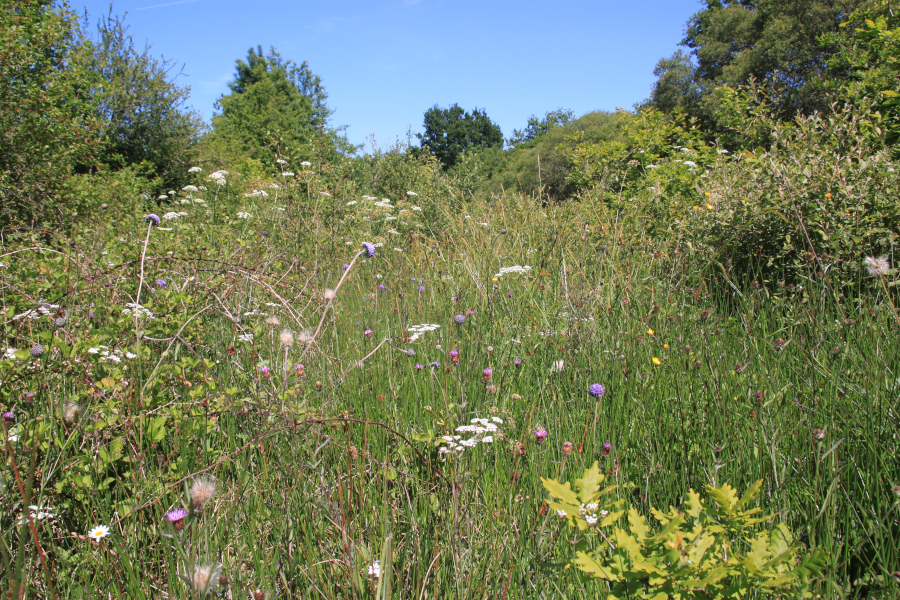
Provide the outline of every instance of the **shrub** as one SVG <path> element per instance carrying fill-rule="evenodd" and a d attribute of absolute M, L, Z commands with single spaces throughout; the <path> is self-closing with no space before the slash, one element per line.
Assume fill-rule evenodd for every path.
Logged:
<path fill-rule="evenodd" d="M 728 485 L 706 487 L 707 501 L 691 489 L 683 510 L 651 511 L 660 528 L 653 532 L 645 518 L 623 500 L 613 500 L 617 486 L 603 486 L 604 478 L 596 461 L 575 483 L 576 491 L 569 484 L 542 478 L 543 485 L 553 498 L 547 503 L 557 515 L 588 534 L 572 563 L 582 571 L 610 583 L 609 600 L 630 597 L 703 599 L 746 598 L 756 591 L 801 598 L 810 597 L 810 579 L 820 573 L 824 566 L 824 554 L 815 550 L 802 556 L 787 526 L 780 523 L 768 531 L 756 528 L 776 515 L 760 516 L 761 508 L 747 508 L 760 492 L 762 481 L 757 481 L 739 498 L 735 489 Z M 627 511 L 627 525 L 622 522 Z M 592 549 L 588 541 L 596 543 Z"/>

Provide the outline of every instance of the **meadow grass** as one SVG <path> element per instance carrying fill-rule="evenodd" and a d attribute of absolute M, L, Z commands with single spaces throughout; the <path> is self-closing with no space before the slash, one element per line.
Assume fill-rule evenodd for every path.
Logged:
<path fill-rule="evenodd" d="M 791 290 L 775 281 L 735 281 L 728 272 L 700 273 L 679 241 L 653 241 L 630 214 L 612 214 L 593 202 L 544 205 L 509 194 L 488 205 L 414 196 L 392 200 L 323 195 L 312 185 L 253 186 L 197 179 L 211 190 L 180 193 L 157 228 L 143 221 L 144 212 L 126 202 L 72 233 L 28 232 L 5 239 L 0 250 L 0 299 L 5 356 L 0 365 L 6 453 L 3 468 L 2 565 L 6 589 L 24 588 L 24 597 L 543 598 L 605 597 L 605 585 L 567 566 L 582 535 L 548 512 L 541 477 L 570 480 L 598 460 L 622 497 L 642 511 L 681 505 L 688 490 L 726 482 L 741 490 L 763 479 L 762 508 L 790 526 L 800 543 L 827 551 L 829 569 L 817 586 L 823 597 L 899 597 L 892 573 L 898 569 L 898 322 L 878 280 L 860 281 L 855 296 L 842 291 L 812 264 L 805 283 Z M 203 476 L 215 482 L 215 496 L 198 504 L 190 489 Z M 189 512 L 180 531 L 165 515 L 177 507 Z M 306 168 L 296 179 L 314 183 L 315 170 Z M 595 382 L 606 388 L 599 398 L 587 392 Z M 361 242 L 377 244 L 371 258 Z"/>

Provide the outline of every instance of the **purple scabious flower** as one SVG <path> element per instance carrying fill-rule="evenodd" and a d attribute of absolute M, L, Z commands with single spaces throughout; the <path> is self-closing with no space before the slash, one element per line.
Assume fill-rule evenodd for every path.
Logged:
<path fill-rule="evenodd" d="M 349 269 L 349 264 L 343 264 L 342 266 L 342 270 L 346 270 Z"/>
<path fill-rule="evenodd" d="M 588 391 L 591 396 L 598 398 L 605 394 L 605 389 L 603 385 L 598 383 L 594 383 L 589 386 Z"/>
<path fill-rule="evenodd" d="M 367 257 L 373 257 L 375 254 L 375 247 L 373 243 L 367 242 L 363 242 L 361 247 L 365 250 Z"/>
<path fill-rule="evenodd" d="M 160 218 L 157 214 L 153 213 L 148 213 L 144 218 L 145 222 L 154 226 L 159 226 L 160 222 Z"/>
<path fill-rule="evenodd" d="M 466 318 L 463 314 L 458 314 L 454 316 L 453 320 L 455 324 L 460 326 L 464 324 L 466 319 Z"/>
<path fill-rule="evenodd" d="M 420 293 L 424 291 L 425 290 L 425 286 L 423 285 L 419 285 L 418 288 L 417 288 Z"/>
<path fill-rule="evenodd" d="M 261 233 L 262 236 L 267 237 L 269 234 L 269 232 L 265 230 L 264 229 Z"/>
<path fill-rule="evenodd" d="M 379 290 L 383 290 L 386 289 L 384 285 L 383 284 L 379 284 L 378 287 Z"/>
<path fill-rule="evenodd" d="M 433 370 L 440 368 L 440 363 L 437 361 L 436 361 L 429 363 L 429 365 Z"/>
<path fill-rule="evenodd" d="M 166 287 L 167 283 L 165 280 L 161 279 L 160 279 L 156 281 L 156 284 L 160 287 Z"/>
<path fill-rule="evenodd" d="M 412 277 L 414 278 L 411 278 L 411 282 L 416 282 L 416 278 Z"/>

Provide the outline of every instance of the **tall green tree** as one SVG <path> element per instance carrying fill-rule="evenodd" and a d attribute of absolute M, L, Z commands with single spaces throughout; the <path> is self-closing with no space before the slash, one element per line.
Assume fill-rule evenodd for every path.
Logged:
<path fill-rule="evenodd" d="M 99 158 L 108 167 L 114 169 L 130 166 L 139 166 L 142 173 L 165 187 L 178 185 L 187 173 L 194 146 L 202 129 L 202 121 L 196 113 L 187 109 L 186 104 L 190 89 L 174 83 L 177 76 L 173 62 L 154 59 L 148 46 L 139 52 L 121 19 L 110 14 L 98 22 L 95 39 L 91 43 L 93 51 L 92 71 L 97 79 L 95 91 L 95 110 L 102 127 L 102 147 Z"/>
<path fill-rule="evenodd" d="M 416 134 L 423 148 L 439 159 L 445 170 L 454 166 L 464 151 L 476 149 L 483 149 L 502 146 L 503 138 L 500 127 L 490 119 L 484 111 L 476 108 L 469 113 L 456 104 L 446 108 L 441 108 L 436 105 L 424 113 L 424 133 Z"/>
<path fill-rule="evenodd" d="M 93 77 L 90 73 L 91 50 L 79 35 L 77 19 L 65 3 L 59 6 L 50 0 L 9 0 L 0 4 L 0 226 L 27 223 L 46 224 L 66 218 L 68 209 L 64 194 L 67 179 L 78 165 L 91 164 L 98 147 L 100 125 L 92 108 Z"/>
<path fill-rule="evenodd" d="M 351 149 L 328 124 L 331 113 L 327 106 L 327 94 L 318 75 L 313 74 L 306 62 L 298 65 L 292 61 L 283 59 L 273 48 L 265 55 L 260 47 L 248 50 L 247 61 L 237 60 L 235 77 L 229 85 L 230 93 L 221 97 L 216 103 L 217 113 L 212 119 L 214 139 L 238 154 L 272 164 L 277 155 L 312 151 L 312 147 L 320 147 L 324 137 L 335 156 L 340 150 Z"/>
<path fill-rule="evenodd" d="M 696 60 L 695 82 L 710 90 L 716 85 L 727 85 L 734 88 L 748 83 L 752 78 L 771 81 L 778 92 L 778 112 L 784 117 L 792 117 L 797 112 L 808 113 L 825 108 L 828 102 L 828 80 L 841 75 L 829 70 L 828 60 L 838 50 L 834 44 L 823 43 L 823 35 L 837 31 L 845 16 L 869 0 L 706 0 L 706 8 L 698 12 L 689 20 L 682 45 L 690 48 Z M 685 102 L 667 100 L 669 105 L 679 106 Z M 662 73 L 671 74 L 671 69 L 664 69 Z M 688 86 L 687 94 L 693 90 Z"/>
<path fill-rule="evenodd" d="M 660 59 L 653 73 L 657 78 L 651 94 L 650 105 L 666 113 L 679 112 L 694 114 L 698 112 L 703 89 L 695 76 L 695 67 L 688 54 L 679 49 L 671 57 Z"/>

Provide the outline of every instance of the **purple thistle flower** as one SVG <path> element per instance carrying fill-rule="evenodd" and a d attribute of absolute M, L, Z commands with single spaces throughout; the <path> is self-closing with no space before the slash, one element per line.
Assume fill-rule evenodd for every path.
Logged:
<path fill-rule="evenodd" d="M 483 380 L 486 382 L 490 382 L 492 379 L 492 369 L 490 368 L 485 368 L 483 371 Z"/>
<path fill-rule="evenodd" d="M 188 516 L 188 511 L 182 508 L 177 508 L 170 511 L 166 514 L 166 518 L 171 522 L 175 531 L 182 531 L 185 527 L 184 519 Z"/>
<path fill-rule="evenodd" d="M 460 326 L 464 324 L 466 319 L 465 315 L 460 314 L 456 314 L 453 319 L 456 325 Z"/>
<path fill-rule="evenodd" d="M 453 296 L 452 299 L 454 301 L 458 301 L 459 299 L 459 297 L 457 296 Z"/>
<path fill-rule="evenodd" d="M 94 318 L 95 316 L 93 312 L 89 312 L 91 313 L 88 313 L 88 317 L 90 318 Z"/>
<path fill-rule="evenodd" d="M 145 222 L 154 226 L 159 226 L 160 222 L 160 218 L 157 214 L 153 213 L 148 213 L 144 218 Z"/>
<path fill-rule="evenodd" d="M 753 395 L 756 399 L 760 399 L 762 395 L 762 391 L 755 391 Z"/>
<path fill-rule="evenodd" d="M 535 437 L 536 442 L 540 444 L 543 443 L 548 436 L 548 431 L 543 427 L 538 427 L 534 430 L 533 434 Z"/>
<path fill-rule="evenodd" d="M 270 368 L 268 366 L 264 365 L 259 368 L 260 373 L 264 374 L 264 375 L 269 373 L 270 372 Z"/>
<path fill-rule="evenodd" d="M 362 246 L 366 253 L 367 257 L 373 257 L 375 254 L 375 247 L 373 243 L 367 242 L 362 242 Z"/>
<path fill-rule="evenodd" d="M 521 365 L 521 360 L 517 358 L 514 362 L 514 365 L 518 367 L 519 366 Z"/>
<path fill-rule="evenodd" d="M 512 292 L 507 292 L 508 297 L 512 297 L 513 296 Z"/>
<path fill-rule="evenodd" d="M 466 315 L 473 315 L 475 314 L 474 311 L 470 310 L 466 310 Z"/>
<path fill-rule="evenodd" d="M 603 385 L 598 383 L 595 383 L 590 385 L 588 389 L 589 393 L 592 397 L 596 397 L 598 398 L 605 394 L 605 389 Z"/>
<path fill-rule="evenodd" d="M 14 413 L 11 411 L 7 411 L 2 413 L 2 418 L 6 421 L 10 422 L 14 420 L 15 418 Z"/>
<path fill-rule="evenodd" d="M 454 350 L 456 349 L 450 351 L 449 356 L 452 358 L 456 358 L 460 355 L 459 354 L 458 350 Z"/>
<path fill-rule="evenodd" d="M 369 336 L 371 336 L 373 332 L 371 329 L 367 329 L 364 331 L 364 335 Z"/>
<path fill-rule="evenodd" d="M 607 456 L 611 453 L 612 449 L 612 445 L 609 443 L 604 443 L 602 446 L 601 453 L 603 456 Z"/>
<path fill-rule="evenodd" d="M 424 368 L 422 364 L 417 363 L 416 365 L 415 363 L 415 369 L 420 370 L 421 370 Z"/>

